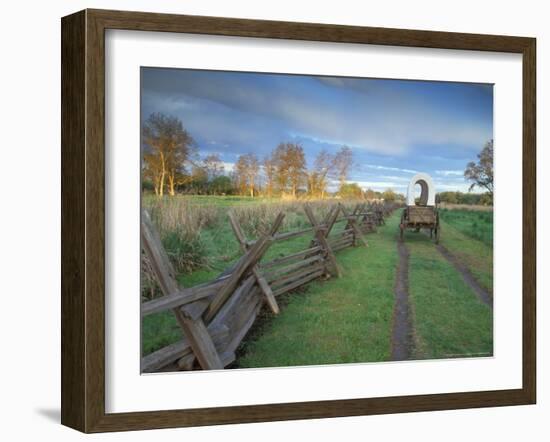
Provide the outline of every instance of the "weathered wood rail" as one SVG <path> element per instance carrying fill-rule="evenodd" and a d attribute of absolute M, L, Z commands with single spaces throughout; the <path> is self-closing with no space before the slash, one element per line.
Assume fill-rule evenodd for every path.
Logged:
<path fill-rule="evenodd" d="M 145 356 L 141 360 L 141 371 L 145 372 L 202 369 L 221 369 L 231 364 L 236 358 L 235 352 L 255 321 L 264 303 L 276 314 L 280 311 L 276 298 L 321 277 L 343 276 L 334 252 L 357 245 L 369 246 L 364 234 L 374 231 L 392 210 L 392 205 L 358 203 L 351 213 L 341 204 L 333 205 L 323 220 L 318 220 L 310 207 L 305 203 L 304 213 L 312 226 L 300 230 L 278 233 L 284 219 L 284 213 L 279 213 L 268 232 L 254 240 L 247 240 L 235 216 L 231 212 L 228 219 L 243 254 L 234 265 L 212 281 L 192 288 L 183 288 L 178 285 L 173 267 L 147 212 L 142 213 L 141 233 L 142 247 L 150 262 L 152 271 L 161 289 L 163 296 L 141 304 L 141 317 L 166 311 L 172 310 L 183 333 L 184 339 Z M 273 243 L 310 234 L 313 238 L 307 248 L 263 263 L 262 258 Z M 331 233 L 338 222 L 345 222 L 344 228 L 336 233 Z"/>

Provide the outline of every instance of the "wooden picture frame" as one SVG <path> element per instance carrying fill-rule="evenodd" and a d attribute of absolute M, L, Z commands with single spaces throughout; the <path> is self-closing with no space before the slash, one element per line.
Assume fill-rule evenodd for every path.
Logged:
<path fill-rule="evenodd" d="M 62 18 L 62 406 L 61 419 L 63 424 L 84 432 L 97 432 L 333 417 L 526 404 L 534 404 L 536 399 L 536 136 L 536 40 L 532 38 L 302 23 L 99 10 L 85 10 Z M 523 384 L 519 389 L 290 403 L 108 414 L 105 410 L 105 124 L 105 29 L 154 31 L 297 40 L 516 53 L 523 56 L 523 358 Z"/>

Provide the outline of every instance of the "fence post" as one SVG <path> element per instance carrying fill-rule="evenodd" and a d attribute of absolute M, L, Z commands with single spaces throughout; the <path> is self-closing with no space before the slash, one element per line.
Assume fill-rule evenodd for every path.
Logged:
<path fill-rule="evenodd" d="M 326 234 L 325 232 L 325 237 L 328 237 L 338 217 L 340 210 L 340 208 L 337 204 L 327 215 L 325 223 L 327 227 Z M 332 216 L 330 216 L 331 214 L 332 212 Z"/>
<path fill-rule="evenodd" d="M 213 319 L 216 314 L 221 308 L 238 284 L 239 281 L 245 272 L 256 264 L 263 254 L 267 251 L 273 240 L 272 236 L 268 233 L 258 239 L 246 252 L 237 263 L 226 283 L 210 304 L 208 307 L 204 320 L 208 323 Z"/>
<path fill-rule="evenodd" d="M 314 229 L 316 237 L 320 245 L 324 250 L 326 254 L 326 258 L 330 263 L 332 269 L 332 273 L 338 277 L 341 277 L 342 273 L 340 268 L 337 262 L 333 252 L 326 238 L 326 234 L 327 228 L 318 224 L 314 215 L 310 207 L 306 203 L 304 206 L 304 210 L 308 218 Z"/>
<path fill-rule="evenodd" d="M 144 210 L 142 213 L 141 226 L 141 232 L 142 246 L 151 261 L 151 266 L 162 291 L 165 296 L 176 292 L 180 289 L 175 278 L 175 272 L 161 243 L 160 237 L 153 226 L 148 213 Z M 193 319 L 185 314 L 185 307 L 172 309 L 176 318 L 185 335 L 189 340 L 191 348 L 203 369 L 223 369 L 223 364 L 216 350 L 212 339 L 201 318 Z"/>
<path fill-rule="evenodd" d="M 273 313 L 278 314 L 280 310 L 271 288 L 262 274 L 256 262 L 252 268 L 252 272 L 259 286 L 265 297 L 267 302 Z M 246 253 L 249 248 L 243 232 L 237 220 L 231 211 L 228 215 L 232 229 L 240 245 L 242 251 Z M 276 233 L 282 223 L 284 217 L 284 213 L 279 213 L 270 230 L 269 235 L 272 236 Z"/>
<path fill-rule="evenodd" d="M 356 235 L 363 242 L 366 247 L 368 247 L 368 243 L 364 237 L 362 233 L 356 224 L 356 219 L 355 219 L 357 207 L 356 208 L 351 216 L 348 216 L 347 211 L 339 202 L 341 209 L 342 213 L 344 213 L 344 215 L 348 220 L 348 225 L 352 228 L 354 232 L 354 236 Z M 355 238 L 354 241 L 355 243 Z"/>

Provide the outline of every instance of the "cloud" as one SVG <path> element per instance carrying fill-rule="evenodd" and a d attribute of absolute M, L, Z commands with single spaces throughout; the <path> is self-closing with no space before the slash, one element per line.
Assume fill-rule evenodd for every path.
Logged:
<path fill-rule="evenodd" d="M 235 154 L 254 152 L 260 156 L 270 151 L 286 136 L 279 126 L 275 125 L 269 120 L 258 115 L 250 114 L 235 110 L 229 111 L 225 105 L 192 97 L 182 97 L 175 101 L 173 97 L 167 100 L 163 94 L 148 91 L 142 94 L 142 103 L 143 115 L 145 119 L 151 112 L 162 112 L 174 115 L 181 119 L 184 126 L 196 140 L 202 153 L 217 153 L 223 148 L 224 153 Z"/>
<path fill-rule="evenodd" d="M 381 188 L 385 189 L 392 188 L 394 189 L 399 188 L 405 188 L 406 186 L 402 184 L 397 183 L 390 181 L 353 181 L 355 182 L 362 188 L 365 190 L 368 188 L 373 188 L 376 190 Z"/>
<path fill-rule="evenodd" d="M 374 169 L 379 170 L 383 170 L 399 172 L 414 174 L 418 173 L 419 172 L 411 169 L 405 169 L 401 168 L 384 166 L 378 165 L 372 165 L 366 164 L 365 167 Z"/>
<path fill-rule="evenodd" d="M 458 191 L 466 193 L 469 191 L 470 184 L 463 182 L 447 183 L 443 183 L 439 181 L 435 181 L 435 183 L 434 184 L 437 192 L 448 191 Z"/>
<path fill-rule="evenodd" d="M 398 90 L 395 82 L 328 77 L 314 78 L 302 76 L 294 76 L 166 69 L 144 69 L 143 84 L 145 92 L 157 94 L 169 108 L 177 107 L 180 101 L 179 112 L 187 114 L 189 119 L 197 120 L 200 116 L 188 116 L 200 110 L 209 122 L 202 125 L 202 133 L 225 131 L 227 136 L 246 141 L 266 139 L 263 133 L 276 126 L 286 133 L 291 133 L 317 141 L 332 144 L 345 144 L 360 150 L 388 155 L 403 156 L 419 143 L 436 145 L 450 143 L 479 147 L 492 135 L 492 125 L 478 118 L 466 114 L 456 115 L 445 111 L 452 109 L 452 102 L 447 103 L 445 108 L 430 106 L 408 89 Z M 251 124 L 235 126 L 233 114 L 247 117 Z M 212 122 L 216 115 L 209 112 L 209 108 L 224 109 L 224 117 Z M 247 134 L 230 135 L 231 130 L 237 132 L 246 130 Z M 268 120 L 270 124 L 257 124 Z"/>
<path fill-rule="evenodd" d="M 462 176 L 464 175 L 464 171 L 462 170 L 436 170 L 435 173 L 446 177 L 455 176 Z"/>
<path fill-rule="evenodd" d="M 231 162 L 223 162 L 225 173 L 234 171 L 235 165 L 235 163 Z"/>
<path fill-rule="evenodd" d="M 379 178 L 386 180 L 390 180 L 396 182 L 406 183 L 408 184 L 411 178 L 407 177 L 391 175 L 380 175 Z"/>

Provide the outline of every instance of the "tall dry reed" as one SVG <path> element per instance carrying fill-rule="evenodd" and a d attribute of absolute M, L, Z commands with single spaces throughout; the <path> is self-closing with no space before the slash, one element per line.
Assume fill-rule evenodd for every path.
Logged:
<path fill-rule="evenodd" d="M 207 268 L 209 264 L 208 251 L 201 237 L 203 229 L 212 227 L 221 219 L 220 210 L 213 206 L 201 205 L 196 205 L 187 200 L 179 198 L 166 198 L 162 199 L 146 199 L 143 203 L 144 208 L 149 212 L 153 223 L 159 233 L 164 247 L 177 273 L 189 273 L 200 268 Z M 150 265 L 146 257 L 142 254 L 142 296 L 148 300 L 159 295 L 159 290 L 152 274 Z"/>

